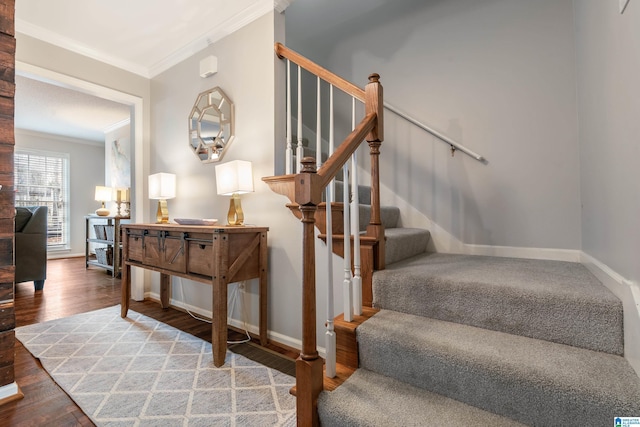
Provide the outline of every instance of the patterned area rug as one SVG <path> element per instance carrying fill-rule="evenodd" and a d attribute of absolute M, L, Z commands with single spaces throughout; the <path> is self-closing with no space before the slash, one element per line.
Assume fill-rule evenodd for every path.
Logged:
<path fill-rule="evenodd" d="M 241 355 L 227 351 L 224 367 L 214 368 L 212 360 L 211 344 L 156 320 L 130 310 L 126 319 L 120 318 L 120 305 L 104 309 L 16 329 L 16 336 L 96 425 L 112 427 L 137 426 L 294 426 L 296 422 L 295 413 L 295 399 L 288 391 L 296 383 L 293 377 L 259 364 Z"/>

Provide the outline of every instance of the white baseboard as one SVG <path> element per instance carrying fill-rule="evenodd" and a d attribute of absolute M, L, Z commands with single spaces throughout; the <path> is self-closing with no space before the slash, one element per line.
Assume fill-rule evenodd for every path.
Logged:
<path fill-rule="evenodd" d="M 70 258 L 83 257 L 86 255 L 83 253 L 70 253 L 63 251 L 56 252 L 54 251 L 49 251 L 47 254 L 47 259 L 57 259 Z"/>
<path fill-rule="evenodd" d="M 545 248 L 531 248 L 503 246 L 496 246 L 465 244 L 463 246 L 465 254 L 504 257 L 521 258 L 538 259 L 551 260 L 575 262 L 580 262 L 581 258 L 581 251 L 577 250 Z"/>
<path fill-rule="evenodd" d="M 623 302 L 624 318 L 624 347 L 625 357 L 640 377 L 640 286 L 624 277 L 605 264 L 586 253 L 581 252 L 581 262 L 615 295 Z"/>
<path fill-rule="evenodd" d="M 267 331 L 267 338 L 276 342 L 298 350 L 302 348 L 302 344 L 301 340 L 287 336 L 286 335 L 271 331 Z M 183 302 L 172 298 L 169 302 L 172 306 L 202 317 L 207 319 L 207 320 L 212 318 L 212 312 Z M 240 320 L 228 318 L 228 324 L 237 328 L 244 330 L 245 326 L 245 323 Z M 259 334 L 259 329 L 257 325 L 250 324 L 246 324 L 247 329 L 251 333 L 257 335 Z M 157 293 L 147 292 L 144 297 L 147 298 L 159 301 L 160 297 Z M 324 348 L 318 347 L 318 352 L 324 357 Z"/>
<path fill-rule="evenodd" d="M 22 393 L 19 388 L 17 383 L 14 381 L 13 383 L 0 387 L 0 402 L 3 402 L 11 400 L 15 398 L 22 397 Z"/>

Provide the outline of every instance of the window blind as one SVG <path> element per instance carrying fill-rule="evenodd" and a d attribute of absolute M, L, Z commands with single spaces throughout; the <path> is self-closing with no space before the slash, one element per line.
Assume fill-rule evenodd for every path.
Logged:
<path fill-rule="evenodd" d="M 14 155 L 15 197 L 15 206 L 48 206 L 48 236 L 47 240 L 49 249 L 69 249 L 69 155 L 65 153 L 52 153 L 20 149 L 16 149 Z"/>

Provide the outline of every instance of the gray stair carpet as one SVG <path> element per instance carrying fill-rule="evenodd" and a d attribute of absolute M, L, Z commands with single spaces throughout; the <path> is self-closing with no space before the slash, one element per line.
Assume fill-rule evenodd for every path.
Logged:
<path fill-rule="evenodd" d="M 375 272 L 373 279 L 373 300 L 376 307 L 530 337 L 619 355 L 623 355 L 623 318 L 622 303 L 580 263 L 444 254 L 424 254 L 386 266 L 386 270 Z"/>
<path fill-rule="evenodd" d="M 382 224 L 386 229 L 398 227 L 400 216 L 400 211 L 397 207 L 389 206 L 381 206 L 380 211 L 380 219 Z M 371 205 L 360 204 L 359 209 L 360 231 L 364 231 L 369 223 L 371 215 Z"/>
<path fill-rule="evenodd" d="M 371 205 L 371 187 L 366 185 L 358 185 L 358 196 L 360 204 Z M 342 193 L 344 185 L 343 181 L 339 180 L 334 181 L 335 186 L 334 201 L 339 202 L 343 202 L 343 193 Z"/>
<path fill-rule="evenodd" d="M 393 426 L 416 427 L 465 426 L 484 427 L 514 427 L 522 425 L 507 418 L 476 408 L 446 397 L 417 388 L 392 378 L 380 375 L 365 369 L 359 369 L 346 382 L 333 392 L 323 392 L 320 396 L 318 405 L 322 427 L 388 427 Z"/>
<path fill-rule="evenodd" d="M 357 329 L 361 368 L 394 378 L 394 379 L 530 425 L 609 426 L 615 416 L 638 416 L 640 412 L 640 380 L 624 357 L 515 335 L 386 310 L 382 310 Z M 393 401 L 390 406 L 403 405 L 404 399 L 390 390 L 383 396 Z M 369 383 L 363 383 L 356 377 L 355 384 L 363 394 L 376 385 Z M 431 403 L 427 400 L 422 405 L 418 404 L 416 410 Z"/>
<path fill-rule="evenodd" d="M 386 246 L 385 247 L 385 261 L 387 265 L 392 264 L 404 259 L 425 253 L 427 249 L 427 245 L 430 238 L 430 231 L 423 229 L 403 227 L 401 228 L 389 228 L 385 229 Z"/>

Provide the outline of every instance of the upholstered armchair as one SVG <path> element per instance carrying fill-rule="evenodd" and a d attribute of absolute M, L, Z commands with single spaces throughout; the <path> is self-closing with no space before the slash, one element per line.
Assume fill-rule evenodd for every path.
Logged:
<path fill-rule="evenodd" d="M 33 207 L 17 207 L 15 221 L 15 282 L 18 283 L 22 282 L 33 281 L 35 290 L 42 290 L 44 286 L 44 282 L 46 278 L 47 254 L 47 206 L 35 206 Z"/>

